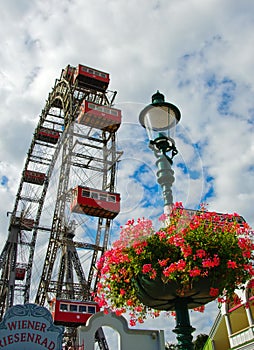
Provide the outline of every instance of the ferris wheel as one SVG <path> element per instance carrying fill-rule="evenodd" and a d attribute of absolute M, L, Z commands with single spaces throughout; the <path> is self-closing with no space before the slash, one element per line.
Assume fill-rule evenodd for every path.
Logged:
<path fill-rule="evenodd" d="M 80 310 L 77 319 L 90 307 L 90 313 L 98 311 L 91 297 L 97 286 L 96 264 L 99 258 L 107 248 L 112 221 L 120 211 L 120 194 L 116 192 L 116 166 L 122 152 L 116 149 L 116 133 L 121 123 L 121 110 L 112 107 L 117 92 L 107 91 L 110 79 L 109 74 L 80 64 L 76 67 L 68 66 L 62 70 L 61 77 L 57 79 L 42 111 L 29 148 L 12 212 L 8 213 L 10 220 L 7 239 L 0 256 L 0 317 L 2 318 L 6 310 L 13 305 L 32 302 L 52 308 L 58 306 Z M 78 325 L 78 321 L 65 321 L 60 314 L 53 310 L 54 322 L 68 326 Z M 77 301 L 84 304 L 77 305 Z"/>

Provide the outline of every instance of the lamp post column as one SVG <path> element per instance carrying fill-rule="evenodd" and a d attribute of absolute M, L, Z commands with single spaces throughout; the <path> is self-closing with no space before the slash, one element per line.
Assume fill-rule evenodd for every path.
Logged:
<path fill-rule="evenodd" d="M 192 350 L 194 349 L 192 341 L 193 338 L 192 333 L 196 330 L 190 325 L 190 321 L 188 307 L 188 298 L 180 298 L 175 301 L 176 323 L 176 328 L 172 331 L 178 335 L 176 337 L 178 341 L 178 349 L 181 350 Z"/>
<path fill-rule="evenodd" d="M 158 169 L 157 174 L 157 181 L 161 187 L 164 201 L 164 213 L 166 214 L 170 214 L 171 209 L 173 202 L 172 187 L 173 183 L 175 180 L 174 176 L 174 172 L 171 166 L 172 162 L 170 163 L 168 159 L 164 154 L 160 154 L 156 162 L 156 165 Z"/>

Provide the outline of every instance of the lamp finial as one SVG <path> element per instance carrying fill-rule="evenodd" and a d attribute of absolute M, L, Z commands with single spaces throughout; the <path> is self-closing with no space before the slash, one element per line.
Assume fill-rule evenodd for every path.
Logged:
<path fill-rule="evenodd" d="M 165 100 L 164 95 L 159 92 L 159 91 L 158 89 L 156 93 L 152 95 L 152 104 L 161 103 L 165 102 Z"/>

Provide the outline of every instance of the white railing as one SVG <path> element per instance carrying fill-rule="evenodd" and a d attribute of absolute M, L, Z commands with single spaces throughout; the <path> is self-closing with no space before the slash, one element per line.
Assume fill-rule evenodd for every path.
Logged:
<path fill-rule="evenodd" d="M 231 335 L 230 337 L 230 341 L 231 347 L 235 347 L 250 341 L 253 340 L 253 343 L 251 344 L 254 344 L 254 326 L 250 326 L 250 327 L 244 329 L 238 332 Z M 245 349 L 245 348 L 246 347 L 242 347 L 238 349 Z M 246 348 L 247 349 L 250 349 L 248 348 L 250 347 Z M 250 345 L 249 343 L 248 345 Z"/>

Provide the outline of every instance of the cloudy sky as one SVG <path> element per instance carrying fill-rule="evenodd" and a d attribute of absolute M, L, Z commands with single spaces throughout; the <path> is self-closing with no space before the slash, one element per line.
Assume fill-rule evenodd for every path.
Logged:
<path fill-rule="evenodd" d="M 122 109 L 123 122 L 118 134 L 118 146 L 124 153 L 118 169 L 117 188 L 122 197 L 122 212 L 117 218 L 117 224 L 124 224 L 128 218 L 142 216 L 154 218 L 162 213 L 161 193 L 156 181 L 156 171 L 152 152 L 148 149 L 145 131 L 138 123 L 138 114 L 145 105 L 151 102 L 151 95 L 159 89 L 164 95 L 167 101 L 177 105 L 182 115 L 181 121 L 176 130 L 176 144 L 179 152 L 174 161 L 175 181 L 173 189 L 174 201 L 182 201 L 187 208 L 197 208 L 200 202 L 207 201 L 209 209 L 221 212 L 238 212 L 254 227 L 253 205 L 254 197 L 253 185 L 254 171 L 254 85 L 253 81 L 254 31 L 254 2 L 250 0 L 127 0 L 33 0 L 0 0 L 1 8 L 0 37 L 1 43 L 0 66 L 0 232 L 2 242 L 6 240 L 8 221 L 6 213 L 12 209 L 26 155 L 41 111 L 56 79 L 60 77 L 61 71 L 68 63 L 74 66 L 80 63 L 108 72 L 111 76 L 110 89 L 117 91 L 116 106 Z M 198 330 L 193 334 L 208 333 L 217 312 L 216 306 L 211 303 L 204 314 L 191 314 L 192 325 Z M 163 319 L 156 323 L 148 322 L 146 326 L 165 328 L 167 341 L 176 339 L 171 331 L 174 322 Z"/>

